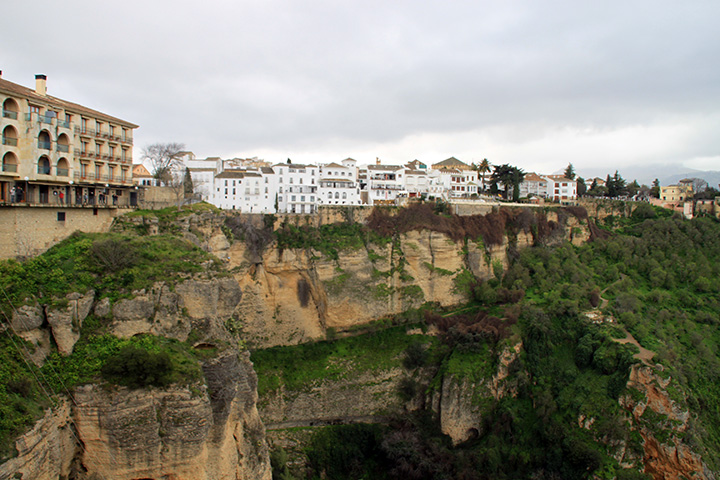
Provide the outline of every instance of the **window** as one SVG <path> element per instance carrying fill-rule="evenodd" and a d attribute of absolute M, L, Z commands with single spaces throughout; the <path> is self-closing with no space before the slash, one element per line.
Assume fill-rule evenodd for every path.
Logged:
<path fill-rule="evenodd" d="M 39 114 L 40 110 L 40 107 L 38 106 L 33 105 L 29 105 L 29 112 L 31 113 L 35 113 Z"/>
<path fill-rule="evenodd" d="M 291 201 L 294 202 L 296 201 L 296 196 L 294 195 L 291 196 Z"/>
<path fill-rule="evenodd" d="M 301 197 L 301 202 L 305 202 L 305 197 L 303 194 Z"/>
<path fill-rule="evenodd" d="M 66 212 L 57 212 L 57 221 L 62 222 L 64 222 L 66 219 Z"/>
<path fill-rule="evenodd" d="M 303 178 L 300 178 L 299 181 L 300 184 L 303 184 Z"/>
<path fill-rule="evenodd" d="M 82 119 L 81 117 L 81 129 L 83 133 L 86 132 L 87 128 L 87 119 L 83 117 Z"/>
<path fill-rule="evenodd" d="M 114 131 L 115 127 L 113 125 L 109 125 L 109 134 L 110 136 L 114 136 Z"/>
<path fill-rule="evenodd" d="M 112 161 L 114 158 L 114 154 L 115 148 L 114 146 L 110 146 L 108 147 L 109 155 L 111 158 Z"/>
<path fill-rule="evenodd" d="M 113 180 L 114 176 L 114 167 L 112 166 L 108 166 L 108 178 L 111 182 Z"/>

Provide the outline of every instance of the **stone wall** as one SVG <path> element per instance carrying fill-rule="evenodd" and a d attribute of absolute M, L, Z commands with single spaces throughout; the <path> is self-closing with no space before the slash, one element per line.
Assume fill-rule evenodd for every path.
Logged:
<path fill-rule="evenodd" d="M 118 214 L 124 213 L 125 209 L 109 208 L 77 207 L 64 208 L 54 207 L 14 207 L 0 207 L 0 259 L 4 259 L 37 255 L 41 253 L 78 230 L 85 232 L 107 232 Z M 60 220 L 60 214 L 64 214 L 64 220 Z"/>

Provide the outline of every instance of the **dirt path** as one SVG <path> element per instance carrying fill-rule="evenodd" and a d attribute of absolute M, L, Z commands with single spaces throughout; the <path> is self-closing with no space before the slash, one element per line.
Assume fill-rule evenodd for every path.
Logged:
<path fill-rule="evenodd" d="M 619 327 L 626 333 L 626 337 L 622 339 L 613 338 L 613 341 L 623 344 L 631 343 L 639 348 L 639 353 L 632 356 L 642 361 L 645 365 L 651 366 L 650 362 L 655 355 L 655 353 L 641 346 L 637 341 L 624 327 Z"/>
<path fill-rule="evenodd" d="M 619 339 L 613 338 L 612 340 L 618 343 L 625 344 L 633 344 L 639 348 L 639 353 L 632 356 L 637 359 L 638 359 L 650 367 L 650 362 L 655 355 L 655 353 L 641 346 L 637 340 L 622 326 L 617 321 L 614 317 L 610 317 L 611 321 L 620 327 L 625 334 L 625 338 Z M 611 284 L 600 292 L 600 297 L 601 303 L 597 310 L 600 311 L 606 308 L 610 301 L 603 297 L 605 293 L 611 286 L 625 278 L 625 274 L 621 274 L 621 278 Z"/>
<path fill-rule="evenodd" d="M 366 416 L 350 416 L 326 418 L 322 418 L 306 419 L 291 421 L 272 423 L 265 424 L 266 430 L 275 430 L 302 427 L 313 427 L 335 425 L 342 425 L 360 423 L 375 423 L 386 424 L 389 422 L 389 418 L 385 416 L 380 416 L 368 415 Z"/>

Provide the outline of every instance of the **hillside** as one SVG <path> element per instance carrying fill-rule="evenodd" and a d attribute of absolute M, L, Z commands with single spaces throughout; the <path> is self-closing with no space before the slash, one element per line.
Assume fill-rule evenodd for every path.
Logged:
<path fill-rule="evenodd" d="M 720 449 L 717 378 L 720 289 L 720 224 L 708 219 L 685 221 L 644 206 L 634 211 L 631 204 L 592 209 L 598 223 L 583 209 L 506 209 L 482 216 L 457 217 L 426 205 L 407 209 L 374 211 L 358 222 L 350 211 L 343 223 L 313 224 L 306 218 L 243 217 L 211 210 L 138 212 L 123 219 L 107 234 L 77 234 L 33 260 L 0 263 L 0 284 L 5 292 L 0 397 L 3 413 L 0 431 L 4 456 L 0 478 L 22 472 L 32 477 L 107 478 L 269 478 L 272 463 L 274 478 L 651 478 L 715 478 Z M 12 439 L 34 425 L 16 445 Z"/>

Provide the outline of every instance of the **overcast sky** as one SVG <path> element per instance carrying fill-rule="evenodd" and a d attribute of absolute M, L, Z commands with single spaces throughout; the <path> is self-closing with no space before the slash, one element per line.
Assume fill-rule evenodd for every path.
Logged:
<path fill-rule="evenodd" d="M 182 142 L 199 157 L 260 157 L 270 161 L 321 162 L 337 161 L 350 156 L 365 164 L 379 156 L 384 163 L 403 163 L 416 158 L 431 164 L 452 156 L 469 163 L 487 158 L 493 164 L 511 163 L 531 172 L 552 173 L 572 162 L 581 176 L 604 175 L 617 169 L 628 178 L 661 177 L 659 168 L 720 170 L 720 1 L 564 1 L 370 1 L 316 0 L 198 1 L 131 0 L 120 2 L 39 0 L 4 2 L 0 66 L 4 79 L 34 88 L 34 73 L 48 74 L 48 93 L 139 124 L 135 137 L 137 159 L 143 146 L 158 142 Z"/>

